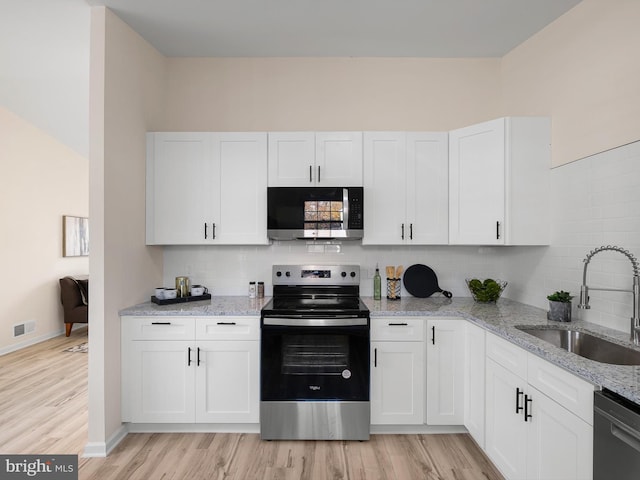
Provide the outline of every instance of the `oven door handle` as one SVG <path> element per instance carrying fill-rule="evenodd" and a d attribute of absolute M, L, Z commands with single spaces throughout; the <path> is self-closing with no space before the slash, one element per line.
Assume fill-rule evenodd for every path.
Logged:
<path fill-rule="evenodd" d="M 263 325 L 272 326 L 314 327 L 331 327 L 354 326 L 368 326 L 368 318 L 263 318 Z"/>

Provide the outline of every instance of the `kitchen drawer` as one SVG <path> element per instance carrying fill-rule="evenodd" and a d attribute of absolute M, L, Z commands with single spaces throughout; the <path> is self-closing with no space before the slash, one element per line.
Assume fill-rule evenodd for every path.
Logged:
<path fill-rule="evenodd" d="M 260 318 L 249 316 L 221 316 L 217 317 L 198 318 L 195 323 L 196 335 L 197 340 L 260 340 Z"/>
<path fill-rule="evenodd" d="M 593 394 L 595 386 L 533 354 L 528 353 L 528 383 L 532 386 L 572 412 L 589 424 L 593 425 Z"/>
<path fill-rule="evenodd" d="M 371 320 L 371 341 L 424 341 L 426 319 L 421 317 L 373 317 Z"/>
<path fill-rule="evenodd" d="M 123 334 L 130 340 L 195 340 L 195 319 L 187 317 L 171 317 L 159 316 L 157 317 L 123 317 L 122 322 Z"/>
<path fill-rule="evenodd" d="M 527 379 L 527 352 L 523 349 L 491 333 L 487 332 L 486 339 L 486 355 L 497 363 L 501 365 L 511 372 L 523 379 Z"/>

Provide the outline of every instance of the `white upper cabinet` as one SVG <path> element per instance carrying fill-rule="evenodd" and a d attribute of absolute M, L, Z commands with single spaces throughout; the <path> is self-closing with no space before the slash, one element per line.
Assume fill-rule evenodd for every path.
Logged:
<path fill-rule="evenodd" d="M 265 133 L 214 133 L 213 138 L 213 153 L 214 165 L 219 166 L 219 186 L 217 190 L 219 196 L 214 203 L 220 203 L 219 224 L 216 229 L 214 243 L 235 244 L 267 244 L 267 187 L 267 139 Z"/>
<path fill-rule="evenodd" d="M 162 132 L 147 134 L 146 228 L 147 244 L 154 245 L 189 244 L 267 244 L 266 225 L 267 145 L 266 133 L 177 133 Z"/>
<path fill-rule="evenodd" d="M 362 186 L 362 132 L 270 132 L 268 141 L 269 162 L 269 186 L 325 186 L 329 187 Z"/>
<path fill-rule="evenodd" d="M 362 244 L 381 245 L 392 245 L 411 244 L 416 245 L 448 243 L 448 180 L 447 133 L 364 132 L 364 144 L 365 230 Z"/>
<path fill-rule="evenodd" d="M 449 243 L 475 245 L 545 245 L 549 243 L 549 180 L 550 158 L 550 119 L 545 117 L 506 117 L 474 125 L 449 132 Z"/>
<path fill-rule="evenodd" d="M 205 228 L 210 229 L 215 210 L 219 210 L 219 198 L 212 187 L 214 180 L 214 165 L 212 159 L 212 139 L 210 133 L 148 133 L 147 139 L 146 184 L 146 244 L 193 244 L 204 243 Z"/>

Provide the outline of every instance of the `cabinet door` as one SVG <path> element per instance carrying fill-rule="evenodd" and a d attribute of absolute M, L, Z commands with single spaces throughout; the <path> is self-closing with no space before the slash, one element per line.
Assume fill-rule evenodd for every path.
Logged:
<path fill-rule="evenodd" d="M 194 343 L 187 341 L 133 341 L 130 345 L 129 385 L 130 399 L 130 421 L 138 423 L 192 423 L 195 419 L 195 403 L 193 395 L 195 384 L 195 356 Z"/>
<path fill-rule="evenodd" d="M 197 350 L 196 407 L 196 421 L 206 423 L 258 423 L 259 419 L 259 341 L 198 341 Z"/>
<path fill-rule="evenodd" d="M 495 120 L 449 132 L 449 192 L 450 196 L 449 243 L 454 244 L 468 244 L 497 245 L 505 243 L 504 227 L 505 215 L 505 118 Z"/>
<path fill-rule="evenodd" d="M 464 420 L 464 345 L 465 321 L 449 319 L 430 319 L 427 323 L 427 378 L 426 399 L 427 425 L 462 425 Z"/>
<path fill-rule="evenodd" d="M 362 132 L 317 132 L 315 136 L 315 177 L 317 185 L 330 187 L 363 186 L 363 167 Z"/>
<path fill-rule="evenodd" d="M 315 184 L 315 136 L 313 132 L 269 132 L 268 137 L 268 186 L 310 186 Z"/>
<path fill-rule="evenodd" d="M 424 244 L 447 244 L 449 215 L 448 202 L 448 133 L 407 133 L 407 148 L 406 157 L 407 161 L 406 196 L 407 207 L 406 220 L 409 230 L 406 236 L 408 243 L 417 245 Z"/>
<path fill-rule="evenodd" d="M 372 342 L 371 347 L 371 424 L 415 425 L 424 423 L 424 342 Z"/>
<path fill-rule="evenodd" d="M 527 382 L 491 360 L 487 358 L 486 367 L 486 426 L 485 451 L 503 475 L 508 479 L 526 479 L 526 462 L 527 450 L 526 446 L 527 422 L 524 422 L 523 411 L 516 412 L 516 405 L 524 407 L 524 390 Z"/>
<path fill-rule="evenodd" d="M 537 390 L 529 388 L 533 400 L 529 405 L 529 411 L 532 417 L 528 419 L 527 458 L 527 473 L 526 478 L 530 480 L 587 480 L 592 478 L 593 448 L 593 430 L 590 425 Z"/>
<path fill-rule="evenodd" d="M 147 138 L 146 207 L 146 244 L 197 244 L 210 243 L 211 238 L 210 233 L 211 225 L 219 208 L 219 197 L 213 194 L 218 191 L 217 171 L 212 161 L 211 133 L 150 133 Z M 209 229 L 209 233 L 205 239 L 205 223 Z"/>
<path fill-rule="evenodd" d="M 364 233 L 363 244 L 384 245 L 404 244 L 409 234 L 409 226 L 406 221 L 406 194 L 405 190 L 406 182 L 406 135 L 401 132 L 364 132 Z"/>
<path fill-rule="evenodd" d="M 213 137 L 213 156 L 214 164 L 219 166 L 220 183 L 215 190 L 216 202 L 220 204 L 220 212 L 216 226 L 214 243 L 233 244 L 268 244 L 266 223 L 267 217 L 267 138 L 266 133 L 215 133 Z"/>
<path fill-rule="evenodd" d="M 484 449 L 485 445 L 485 331 L 481 328 L 468 322 L 466 326 L 465 349 L 465 404 L 464 425 L 479 446 Z"/>

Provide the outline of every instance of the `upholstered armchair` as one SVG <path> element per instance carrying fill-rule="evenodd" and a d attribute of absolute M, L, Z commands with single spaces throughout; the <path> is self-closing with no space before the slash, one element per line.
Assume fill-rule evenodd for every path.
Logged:
<path fill-rule="evenodd" d="M 69 337 L 74 323 L 88 323 L 88 278 L 75 278 L 69 276 L 59 279 L 60 285 L 61 301 L 64 313 L 64 320 L 66 332 L 66 336 Z"/>

